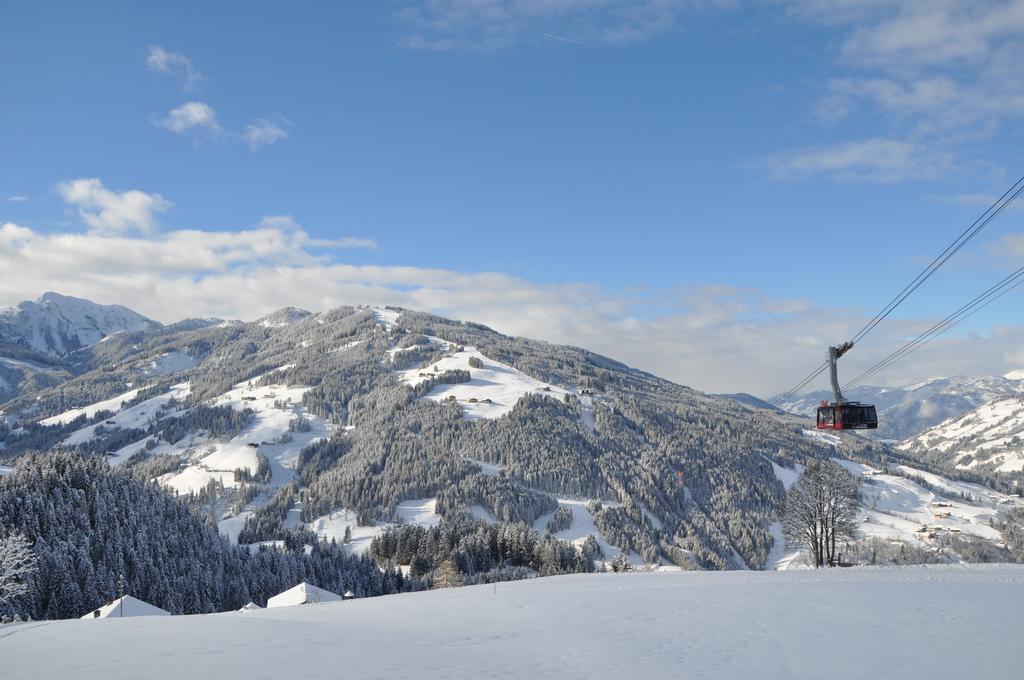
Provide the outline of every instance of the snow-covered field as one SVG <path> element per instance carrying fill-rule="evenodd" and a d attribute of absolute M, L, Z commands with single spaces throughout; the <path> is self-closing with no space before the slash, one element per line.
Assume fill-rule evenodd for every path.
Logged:
<path fill-rule="evenodd" d="M 57 415 L 41 420 L 40 424 L 47 426 L 58 425 L 69 423 L 82 415 L 90 418 L 100 411 L 109 411 L 116 412 L 121 410 L 122 403 L 133 399 L 138 393 L 140 389 L 133 389 L 123 394 L 79 408 L 72 409 Z"/>
<path fill-rule="evenodd" d="M 142 678 L 380 678 L 616 678 L 831 679 L 926 678 L 930 680 L 1017 677 L 1024 660 L 1019 614 L 1024 606 L 1024 566 L 916 567 L 790 572 L 646 573 L 567 576 L 343 602 L 201 616 L 43 622 L 0 627 L 0 651 L 4 678 L 43 680 L 63 678 L 116 680 Z"/>
<path fill-rule="evenodd" d="M 83 412 L 90 416 L 101 410 L 114 411 L 113 415 L 106 421 L 82 428 L 70 434 L 63 442 L 67 447 L 81 444 L 94 438 L 98 427 L 109 429 L 115 427 L 126 429 L 145 429 L 151 422 L 155 422 L 157 414 L 166 408 L 171 399 L 182 400 L 188 396 L 190 389 L 187 382 L 174 386 L 167 392 L 130 407 L 122 408 L 122 403 L 135 397 L 139 389 L 117 397 L 56 416 L 55 418 L 73 420 L 77 416 L 77 412 Z M 119 451 L 113 462 L 119 462 L 128 457 L 138 449 L 133 449 L 125 455 Z M 41 421 L 45 424 L 53 424 L 47 422 L 53 418 Z M 174 413 L 168 412 L 164 416 L 174 415 Z"/>
<path fill-rule="evenodd" d="M 279 385 L 256 386 L 248 380 L 208 403 L 214 406 L 228 405 L 238 411 L 248 408 L 255 412 L 254 421 L 235 437 L 225 440 L 212 439 L 204 432 L 193 433 L 172 444 L 159 439 L 151 444 L 148 436 L 117 451 L 109 458 L 112 465 L 120 464 L 139 451 L 148 450 L 151 455 L 175 454 L 184 456 L 189 462 L 183 469 L 164 475 L 159 482 L 179 493 L 199 492 L 212 481 L 218 481 L 226 488 L 236 488 L 235 469 L 246 469 L 256 474 L 260 455 L 266 456 L 272 475 L 265 491 L 254 503 L 265 502 L 275 489 L 294 479 L 294 467 L 300 451 L 311 443 L 331 435 L 336 428 L 322 418 L 307 412 L 302 403 L 303 394 L 310 388 Z M 166 410 L 172 397 L 180 402 L 191 392 L 188 382 L 173 386 L 168 392 L 123 409 L 122 404 L 134 398 L 139 389 L 100 402 L 66 412 L 42 421 L 45 425 L 69 422 L 83 413 L 90 416 L 104 409 L 114 413 L 108 420 L 76 430 L 65 438 L 64 445 L 80 444 L 96 437 L 97 428 L 145 429 L 161 412 L 163 416 L 179 415 L 178 411 Z M 220 531 L 235 541 L 248 513 L 242 513 L 220 521 Z M 290 431 L 290 422 L 301 417 L 309 422 L 309 431 Z M 161 355 L 180 367 L 188 355 Z M 283 365 L 265 376 L 288 367 Z M 154 448 L 145 449 L 148 443 Z"/>
<path fill-rule="evenodd" d="M 442 373 L 446 371 L 460 369 L 469 371 L 472 379 L 467 383 L 437 385 L 425 398 L 432 401 L 441 402 L 453 397 L 460 403 L 467 419 L 484 418 L 498 418 L 508 413 L 523 396 L 529 393 L 542 394 L 560 399 L 569 393 L 564 389 L 540 382 L 509 366 L 487 358 L 473 347 L 466 347 L 463 351 L 455 352 L 433 364 L 429 369 L 414 369 L 401 372 L 399 377 L 408 384 L 416 385 L 424 381 L 431 372 Z M 472 357 L 482 362 L 482 368 L 472 368 L 468 363 Z"/>
<path fill-rule="evenodd" d="M 937 550 L 942 539 L 955 535 L 974 536 L 998 545 L 1002 539 L 1000 532 L 989 524 L 1001 511 L 1012 508 L 1024 508 L 1024 498 L 999 493 L 981 485 L 953 481 L 932 473 L 905 466 L 895 466 L 889 474 L 867 465 L 835 457 L 837 463 L 859 478 L 862 504 L 859 528 L 861 539 L 877 538 L 903 542 L 918 547 Z M 783 543 L 781 525 L 776 521 L 770 529 L 775 540 L 766 568 L 779 570 L 802 566 L 801 552 L 787 551 Z M 787 490 L 799 477 L 799 471 L 782 467 L 772 462 L 775 474 Z M 947 549 L 944 554 L 949 558 L 956 559 Z M 927 486 L 918 482 L 923 479 Z"/>
<path fill-rule="evenodd" d="M 864 506 L 861 528 L 861 533 L 866 537 L 892 538 L 926 546 L 931 545 L 929 535 L 937 536 L 949 532 L 971 535 L 997 543 L 1001 538 L 1000 532 L 988 525 L 999 510 L 1012 507 L 1024 508 L 1024 499 L 999 493 L 978 485 L 950 481 L 939 476 L 900 465 L 896 470 L 901 475 L 890 475 L 865 465 L 848 461 L 836 460 L 847 469 L 862 478 L 861 493 Z M 923 479 L 938 490 L 939 494 L 914 481 L 915 476 Z M 958 494 L 967 494 L 972 500 L 966 500 Z M 928 527 L 930 531 L 922 532 L 921 527 Z"/>
<path fill-rule="evenodd" d="M 510 366 L 486 357 L 474 347 L 464 347 L 461 351 L 453 352 L 426 368 L 416 368 L 399 372 L 400 379 L 408 385 L 416 386 L 432 376 L 453 370 L 467 370 L 472 378 L 466 383 L 436 385 L 424 398 L 436 402 L 443 402 L 454 398 L 462 408 L 466 419 L 498 418 L 509 413 L 520 399 L 528 394 L 537 394 L 559 399 L 578 399 L 573 393 L 559 386 L 546 384 Z M 589 431 L 593 432 L 595 424 L 594 403 L 591 397 L 579 397 L 581 421 Z M 446 341 L 436 338 L 430 340 L 442 346 L 451 346 Z M 478 360 L 482 366 L 478 368 L 471 367 L 469 363 L 471 359 Z M 391 350 L 392 354 L 403 350 Z"/>
<path fill-rule="evenodd" d="M 359 526 L 357 522 L 357 513 L 351 510 L 341 509 L 315 519 L 305 526 L 327 541 L 334 539 L 340 543 L 344 540 L 346 527 L 350 533 L 350 542 L 347 547 L 350 552 L 360 554 L 367 550 L 373 538 L 394 524 L 382 523 L 372 526 Z M 436 512 L 436 497 L 400 502 L 395 510 L 401 523 L 416 524 L 427 527 L 434 527 L 440 523 L 441 517 Z"/>
<path fill-rule="evenodd" d="M 157 374 L 164 374 L 185 371 L 192 368 L 198 364 L 198 360 L 184 352 L 177 351 L 166 353 L 159 356 L 150 362 L 150 372 Z"/>
<path fill-rule="evenodd" d="M 608 543 L 597 527 L 588 507 L 590 499 L 580 499 L 559 498 L 557 500 L 560 506 L 568 508 L 573 516 L 569 527 L 552 535 L 556 538 L 572 543 L 577 546 L 582 546 L 588 537 L 592 535 L 601 547 L 608 562 L 621 554 L 622 550 Z M 547 525 L 554 515 L 554 511 L 541 516 L 533 524 L 533 529 L 544 535 Z M 627 556 L 631 563 L 638 565 L 643 562 L 638 555 L 632 553 Z M 604 506 L 618 507 L 619 503 L 611 501 L 600 501 Z"/>
<path fill-rule="evenodd" d="M 214 479 L 220 480 L 227 489 L 238 485 L 234 480 L 234 469 L 241 468 L 256 473 L 259 453 L 267 457 L 272 473 L 270 487 L 275 488 L 291 480 L 294 476 L 293 469 L 300 451 L 312 442 L 330 436 L 335 427 L 323 419 L 307 412 L 302 405 L 302 396 L 310 388 L 279 385 L 250 387 L 248 383 L 241 383 L 211 403 L 215 406 L 228 405 L 237 410 L 248 408 L 255 411 L 255 420 L 237 436 L 227 441 L 207 440 L 203 437 L 188 437 L 172 447 L 178 452 L 193 449 L 192 464 L 181 472 L 170 475 L 160 481 L 181 493 L 197 491 Z M 289 432 L 289 422 L 301 416 L 310 422 L 309 432 Z M 153 451 L 157 453 L 166 453 L 169 445 L 163 445 Z"/>

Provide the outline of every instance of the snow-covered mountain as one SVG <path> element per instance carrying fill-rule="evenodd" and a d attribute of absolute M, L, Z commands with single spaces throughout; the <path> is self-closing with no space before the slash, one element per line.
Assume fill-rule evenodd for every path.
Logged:
<path fill-rule="evenodd" d="M 1 405 L 9 432 L 1 455 L 11 457 L 60 445 L 109 455 L 112 464 L 138 467 L 180 494 L 209 494 L 222 532 L 242 543 L 284 540 L 287 530 L 305 530 L 329 539 L 351 537 L 351 550 L 366 550 L 373 536 L 403 521 L 429 526 L 464 514 L 490 522 L 516 522 L 612 559 L 703 568 L 763 567 L 771 544 L 770 514 L 783 493 L 767 457 L 789 467 L 809 457 L 832 455 L 832 444 L 807 437 L 794 417 L 702 394 L 581 349 L 504 336 L 483 326 L 400 309 L 347 307 L 315 314 L 289 308 L 249 323 L 171 325 L 113 337 L 76 352 L 66 362 L 76 375 L 58 386 L 35 389 Z M 842 439 L 848 455 L 868 454 L 869 444 L 853 437 Z"/>
<path fill-rule="evenodd" d="M 939 464 L 967 470 L 1001 472 L 1015 472 L 1024 470 L 1024 392 L 1018 391 L 1017 395 L 992 400 L 969 412 L 941 423 L 900 444 L 899 448 L 913 455 Z"/>
<path fill-rule="evenodd" d="M 0 308 L 0 347 L 7 345 L 25 349 L 50 357 L 59 357 L 71 352 L 93 345 L 113 334 L 120 332 L 147 330 L 160 324 L 121 305 L 102 305 L 83 299 L 47 292 L 35 301 L 24 301 L 17 305 Z"/>
<path fill-rule="evenodd" d="M 862 386 L 843 392 L 848 400 L 875 404 L 879 417 L 879 429 L 868 434 L 878 439 L 901 440 L 910 438 L 944 421 L 967 413 L 994 400 L 1024 394 L 1024 371 L 1016 371 L 1003 376 L 961 376 L 934 378 L 902 388 Z M 779 405 L 783 410 L 793 413 L 813 412 L 818 403 L 825 399 L 831 400 L 833 394 L 825 389 L 792 398 Z"/>
<path fill-rule="evenodd" d="M 0 405 L 0 454 L 8 458 L 59 446 L 108 455 L 112 465 L 134 468 L 182 496 L 194 494 L 231 541 L 248 544 L 285 541 L 294 531 L 344 541 L 351 552 L 367 552 L 373 538 L 404 523 L 430 527 L 465 516 L 491 523 L 518 523 L 607 560 L 698 568 L 774 567 L 775 512 L 789 474 L 806 459 L 826 457 L 888 470 L 915 460 L 854 436 L 818 435 L 798 419 L 740 395 L 712 396 L 665 381 L 582 349 L 505 336 L 483 326 L 401 309 L 347 307 L 316 314 L 288 308 L 252 322 L 187 322 L 110 336 L 61 360 L 70 370 Z M 914 535 L 930 512 L 931 491 L 917 489 L 913 504 L 881 508 L 901 515 L 900 536 L 924 550 L 935 547 Z M 981 503 L 969 503 L 964 531 L 1000 512 Z M 901 489 L 910 472 L 892 472 L 891 489 Z M 879 486 L 880 498 L 904 493 Z M 903 396 L 923 390 L 933 382 L 903 390 Z M 959 560 L 959 548 L 952 546 L 947 558 Z"/>

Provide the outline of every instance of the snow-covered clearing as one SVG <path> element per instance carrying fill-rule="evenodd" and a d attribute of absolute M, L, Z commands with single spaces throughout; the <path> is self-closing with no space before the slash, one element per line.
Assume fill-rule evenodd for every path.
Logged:
<path fill-rule="evenodd" d="M 380 307 L 373 307 L 373 313 L 377 323 L 389 329 L 396 325 L 398 319 L 401 315 L 401 311 Z"/>
<path fill-rule="evenodd" d="M 582 546 L 586 540 L 588 536 L 593 536 L 601 547 L 608 562 L 622 553 L 620 549 L 608 543 L 596 525 L 588 506 L 593 501 L 589 499 L 581 499 L 557 498 L 560 506 L 568 508 L 572 514 L 572 519 L 569 528 L 552 534 L 557 539 L 569 542 L 577 546 Z M 554 512 L 540 516 L 533 524 L 533 529 L 544 535 L 548 522 L 552 519 Z M 632 564 L 637 565 L 642 564 L 642 560 L 635 553 L 631 553 L 627 556 Z M 599 501 L 602 505 L 610 507 L 618 507 L 620 503 L 613 501 Z"/>
<path fill-rule="evenodd" d="M 466 419 L 498 418 L 511 412 L 518 401 L 527 394 L 538 394 L 562 400 L 568 398 L 575 401 L 576 395 L 563 388 L 541 382 L 510 366 L 488 358 L 473 347 L 464 347 L 462 351 L 454 352 L 425 368 L 416 368 L 399 372 L 400 380 L 411 386 L 416 386 L 433 376 L 454 370 L 467 370 L 472 378 L 466 383 L 436 385 L 424 398 L 439 403 L 454 398 L 462 408 Z M 588 430 L 593 432 L 595 421 L 593 399 L 586 397 L 579 400 L 581 411 L 581 421 Z M 482 367 L 474 368 L 469 363 L 471 359 L 479 360 Z M 439 343 L 449 344 L 439 339 L 432 339 Z"/>
<path fill-rule="evenodd" d="M 773 539 L 773 544 L 766 561 L 765 570 L 784 570 L 798 565 L 802 551 L 788 549 L 785 543 L 781 522 L 775 521 L 768 527 Z M 798 464 L 792 469 L 780 466 L 769 458 L 775 476 L 787 491 L 799 478 L 803 471 L 803 466 Z"/>
<path fill-rule="evenodd" d="M 138 393 L 140 389 L 133 389 L 123 394 L 82 407 L 69 410 L 57 415 L 41 420 L 40 424 L 47 426 L 59 425 L 71 422 L 82 415 L 90 418 L 100 411 L 111 411 L 116 413 L 121 410 L 122 403 L 133 399 Z"/>
<path fill-rule="evenodd" d="M 151 372 L 157 374 L 163 374 L 184 371 L 192 368 L 198 364 L 198 360 L 184 352 L 177 351 L 163 354 L 151 361 Z"/>
<path fill-rule="evenodd" d="M 363 340 L 354 340 L 349 342 L 344 345 L 338 347 L 327 352 L 328 354 L 332 354 L 348 350 L 353 348 L 365 341 Z"/>
<path fill-rule="evenodd" d="M 436 511 L 436 498 L 426 498 L 401 502 L 396 509 L 396 513 L 402 523 L 415 524 L 422 526 L 431 527 L 437 526 L 440 522 L 440 517 Z"/>
<path fill-rule="evenodd" d="M 158 413 L 165 410 L 169 402 L 173 399 L 180 401 L 186 398 L 190 392 L 190 387 L 186 382 L 174 386 L 167 392 L 122 410 L 120 401 L 112 410 L 116 413 L 106 421 L 82 428 L 70 434 L 63 442 L 66 446 L 78 445 L 91 440 L 96 436 L 96 430 L 101 427 L 108 430 L 113 428 L 130 429 L 145 429 L 150 423 L 155 421 Z M 124 456 L 120 450 L 111 462 L 115 464 L 127 459 L 135 450 Z M 170 416 L 176 413 L 166 412 L 164 416 Z M 100 404 L 109 403 L 114 400 L 109 400 Z M 97 405 L 85 408 L 92 409 Z"/>
<path fill-rule="evenodd" d="M 815 439 L 822 443 L 836 447 L 840 445 L 842 439 L 838 436 L 827 432 L 817 430 L 803 429 L 803 435 L 809 438 Z"/>
<path fill-rule="evenodd" d="M 352 553 L 361 554 L 368 550 L 371 540 L 384 530 L 385 526 L 358 526 L 357 521 L 357 513 L 349 510 L 337 510 L 312 521 L 307 526 L 319 536 L 329 541 L 333 539 L 340 543 L 344 541 L 346 527 L 350 532 L 350 542 L 347 547 Z"/>
<path fill-rule="evenodd" d="M 357 512 L 345 509 L 340 509 L 315 519 L 305 526 L 327 541 L 333 539 L 340 543 L 344 540 L 346 527 L 350 533 L 349 551 L 360 555 L 368 549 L 372 539 L 394 524 L 390 523 L 381 523 L 374 526 L 359 526 L 357 522 Z M 395 510 L 400 522 L 428 527 L 438 526 L 442 518 L 436 513 L 436 498 L 426 498 L 400 502 Z"/>
<path fill-rule="evenodd" d="M 6 679 L 96 678 L 106 680 L 197 677 L 234 678 L 445 678 L 449 680 L 493 678 L 712 678 L 805 679 L 1011 678 L 1024 663 L 1024 645 L 1020 644 L 1019 612 L 1024 605 L 1024 567 L 999 565 L 972 567 L 918 567 L 776 572 L 705 572 L 580 575 L 293 607 L 209 615 L 18 624 L 0 629 L 0 654 Z"/>
<path fill-rule="evenodd" d="M 470 458 L 466 458 L 466 460 L 480 467 L 482 473 L 487 476 L 493 477 L 499 475 L 504 468 L 504 466 L 486 462 Z"/>
<path fill-rule="evenodd" d="M 161 444 L 153 453 L 184 453 L 190 456 L 191 464 L 184 470 L 168 475 L 160 481 L 181 493 L 198 491 L 212 480 L 219 480 L 228 489 L 238 485 L 234 480 L 234 470 L 240 468 L 255 473 L 259 462 L 259 453 L 267 457 L 272 473 L 270 485 L 271 490 L 291 480 L 294 475 L 293 469 L 301 450 L 310 443 L 330 436 L 335 427 L 323 419 L 307 412 L 302 405 L 302 396 L 310 388 L 279 385 L 252 386 L 247 382 L 236 385 L 232 390 L 212 401 L 213 406 L 229 405 L 236 410 L 251 409 L 256 412 L 254 421 L 237 436 L 227 441 L 210 440 L 204 435 L 191 435 L 173 445 Z M 290 432 L 290 422 L 301 417 L 311 424 L 308 432 Z"/>
<path fill-rule="evenodd" d="M 772 466 L 775 477 L 783 484 L 784 488 L 788 491 L 793 484 L 798 480 L 803 471 L 803 466 L 798 464 L 792 469 L 781 466 L 769 459 Z"/>

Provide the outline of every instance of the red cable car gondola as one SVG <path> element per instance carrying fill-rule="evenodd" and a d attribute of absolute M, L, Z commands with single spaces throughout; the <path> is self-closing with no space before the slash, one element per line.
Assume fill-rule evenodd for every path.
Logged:
<path fill-rule="evenodd" d="M 843 397 L 838 383 L 837 360 L 853 346 L 853 342 L 848 342 L 838 347 L 829 347 L 828 353 L 830 368 L 830 375 L 835 401 L 831 403 L 823 401 L 817 410 L 817 429 L 828 430 L 867 429 L 877 429 L 878 425 L 876 409 L 874 405 L 846 401 Z"/>

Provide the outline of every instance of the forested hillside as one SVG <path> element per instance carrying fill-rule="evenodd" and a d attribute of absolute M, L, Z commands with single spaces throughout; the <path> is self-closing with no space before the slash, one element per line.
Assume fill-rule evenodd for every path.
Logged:
<path fill-rule="evenodd" d="M 400 572 L 382 568 L 372 559 L 347 555 L 338 544 L 316 544 L 307 555 L 300 544 L 293 550 L 252 550 L 231 545 L 186 506 L 152 482 L 141 481 L 122 469 L 111 469 L 102 458 L 63 453 L 53 453 L 25 458 L 10 475 L 0 477 L 0 525 L 6 534 L 22 535 L 33 545 L 38 567 L 29 580 L 28 594 L 4 605 L 0 620 L 75 618 L 114 599 L 123 591 L 174 613 L 194 614 L 237 609 L 251 600 L 264 606 L 268 598 L 304 579 L 336 592 L 351 591 L 361 597 L 398 592 L 406 586 Z"/>

